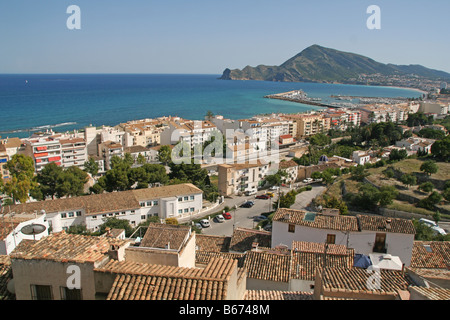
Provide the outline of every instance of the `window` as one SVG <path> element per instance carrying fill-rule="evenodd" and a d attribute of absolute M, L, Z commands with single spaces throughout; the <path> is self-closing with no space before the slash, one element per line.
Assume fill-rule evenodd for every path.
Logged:
<path fill-rule="evenodd" d="M 31 292 L 32 300 L 53 300 L 52 287 L 48 285 L 31 285 Z"/>
<path fill-rule="evenodd" d="M 131 214 L 135 214 L 135 210 L 131 210 Z"/>
<path fill-rule="evenodd" d="M 97 219 L 97 216 L 95 214 L 93 217 L 92 215 L 92 219 Z"/>
<path fill-rule="evenodd" d="M 293 233 L 295 232 L 295 225 L 293 224 L 289 224 L 288 228 L 288 232 Z"/>
<path fill-rule="evenodd" d="M 146 216 L 145 215 L 141 215 L 141 220 L 145 220 L 146 218 Z"/>
<path fill-rule="evenodd" d="M 186 207 L 184 210 L 185 213 L 188 213 L 189 211 L 188 207 L 187 209 Z"/>
<path fill-rule="evenodd" d="M 141 202 L 140 205 L 141 207 L 145 207 L 145 202 Z"/>
<path fill-rule="evenodd" d="M 328 234 L 327 236 L 326 243 L 329 244 L 335 244 L 335 240 L 336 236 L 335 234 Z"/>
<path fill-rule="evenodd" d="M 108 213 L 109 218 L 110 217 L 113 216 L 113 213 Z"/>
<path fill-rule="evenodd" d="M 190 198 L 190 200 L 194 200 L 195 198 L 195 196 L 191 195 Z"/>
<path fill-rule="evenodd" d="M 121 215 L 125 215 L 126 213 L 124 210 L 122 213 L 121 211 Z"/>
<path fill-rule="evenodd" d="M 108 216 L 106 214 L 102 214 L 102 217 L 105 218 Z"/>
<path fill-rule="evenodd" d="M 152 202 L 150 201 L 148 201 L 147 204 L 147 206 L 152 206 Z"/>
<path fill-rule="evenodd" d="M 118 216 L 119 214 L 119 212 L 114 213 L 115 216 Z"/>
<path fill-rule="evenodd" d="M 61 213 L 61 218 L 67 218 L 67 213 Z"/>
<path fill-rule="evenodd" d="M 61 295 L 61 299 L 64 300 L 82 300 L 81 289 L 70 289 L 66 287 L 60 287 Z"/>
<path fill-rule="evenodd" d="M 195 210 L 195 208 L 191 207 L 190 210 L 190 212 L 194 212 Z"/>
<path fill-rule="evenodd" d="M 68 215 L 68 217 L 71 217 L 69 218 L 74 217 L 75 213 L 74 215 L 74 212 L 69 212 Z"/>
<path fill-rule="evenodd" d="M 154 200 L 156 201 L 153 201 L 153 205 L 155 206 L 158 205 L 158 201 Z"/>
<path fill-rule="evenodd" d="M 183 212 L 182 208 L 181 210 L 180 208 L 178 211 L 179 214 L 182 214 Z"/>
<path fill-rule="evenodd" d="M 184 199 L 184 201 L 188 201 L 189 197 L 187 196 L 185 196 Z"/>
<path fill-rule="evenodd" d="M 179 202 L 182 202 L 183 200 L 182 196 L 181 198 L 180 196 L 178 199 Z"/>
<path fill-rule="evenodd" d="M 82 215 L 82 212 L 81 211 L 77 211 L 76 214 L 77 218 L 78 217 Z"/>

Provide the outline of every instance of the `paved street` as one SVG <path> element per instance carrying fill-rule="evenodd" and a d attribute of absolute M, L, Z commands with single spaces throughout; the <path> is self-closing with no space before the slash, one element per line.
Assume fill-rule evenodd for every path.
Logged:
<path fill-rule="evenodd" d="M 210 210 L 214 213 L 222 210 L 226 206 L 232 208 L 230 212 L 232 216 L 232 220 L 226 220 L 220 224 L 212 220 L 211 221 L 211 226 L 202 230 L 203 234 L 212 235 L 220 235 L 231 236 L 233 232 L 233 224 L 235 227 L 252 228 L 258 224 L 252 218 L 267 212 L 271 211 L 272 204 L 277 200 L 277 194 L 275 197 L 267 200 L 261 199 L 255 199 L 255 196 L 247 197 L 246 196 L 229 198 L 225 199 L 225 203 L 213 210 Z M 312 185 L 314 188 L 310 191 L 306 191 L 297 195 L 295 204 L 290 208 L 297 209 L 305 209 L 315 197 L 324 191 L 325 187 L 321 185 Z M 251 208 L 241 208 L 238 206 L 246 201 L 247 200 L 252 200 L 256 204 Z M 288 192 L 290 188 L 282 188 L 280 192 Z M 234 209 L 234 204 L 238 207 L 236 213 Z M 261 190 L 258 194 L 263 194 L 266 192 Z"/>

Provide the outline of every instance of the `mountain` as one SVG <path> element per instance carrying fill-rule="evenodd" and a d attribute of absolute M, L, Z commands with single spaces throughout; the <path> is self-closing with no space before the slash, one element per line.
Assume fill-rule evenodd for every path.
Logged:
<path fill-rule="evenodd" d="M 227 68 L 219 79 L 228 80 L 257 80 L 291 82 L 316 82 L 339 83 L 363 83 L 382 84 L 395 76 L 413 77 L 412 75 L 434 81 L 445 80 L 450 80 L 450 74 L 445 72 L 431 69 L 418 65 L 413 65 L 405 66 L 390 64 L 384 64 L 364 56 L 323 47 L 318 45 L 314 45 L 305 49 L 279 66 L 270 66 L 260 65 L 256 67 L 247 66 L 241 70 L 237 69 L 231 70 Z"/>

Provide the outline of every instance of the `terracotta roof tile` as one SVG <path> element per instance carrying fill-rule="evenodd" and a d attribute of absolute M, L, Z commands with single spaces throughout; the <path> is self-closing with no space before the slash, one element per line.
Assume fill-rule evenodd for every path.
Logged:
<path fill-rule="evenodd" d="M 197 268 L 186 268 L 158 265 L 152 265 L 127 261 L 110 261 L 104 266 L 94 269 L 97 272 L 106 272 L 117 273 L 115 280 L 107 298 L 109 300 L 219 300 L 227 298 L 227 288 L 231 273 L 235 271 L 237 267 L 237 261 L 219 258 L 212 258 L 205 269 Z"/>
<path fill-rule="evenodd" d="M 352 216 L 330 216 L 313 213 L 308 213 L 304 211 L 300 210 L 288 209 L 282 208 L 277 210 L 273 217 L 273 221 L 288 223 L 309 227 L 315 228 L 335 230 L 346 231 L 358 231 L 358 226 L 356 218 Z"/>
<path fill-rule="evenodd" d="M 244 252 L 252 249 L 253 243 L 258 243 L 259 246 L 264 247 L 271 247 L 271 232 L 263 231 L 259 231 L 251 229 L 241 228 L 236 228 L 233 232 L 230 245 L 230 250 L 233 251 Z"/>
<path fill-rule="evenodd" d="M 196 251 L 196 264 L 202 264 L 204 265 L 209 263 L 211 259 L 221 257 L 219 258 L 230 259 L 234 259 L 238 261 L 238 267 L 242 267 L 245 258 L 245 254 L 243 253 L 239 253 L 219 252 L 197 251 L 199 250 Z"/>
<path fill-rule="evenodd" d="M 197 236 L 196 234 L 196 241 L 197 251 L 220 252 L 228 252 L 231 240 L 231 237 L 223 236 L 206 235 L 202 235 L 198 234 Z"/>
<path fill-rule="evenodd" d="M 416 232 L 413 224 L 411 220 L 405 219 L 385 217 L 364 215 L 357 215 L 361 230 L 378 231 L 383 230 L 381 231 L 389 232 L 409 234 L 415 234 Z"/>
<path fill-rule="evenodd" d="M 317 243 L 294 241 L 292 245 L 291 274 L 290 273 L 291 279 L 309 280 L 310 281 L 315 279 L 317 269 L 327 267 L 352 268 L 354 260 L 354 249 L 348 249 L 343 245 L 336 245 L 321 243 Z"/>
<path fill-rule="evenodd" d="M 296 291 L 288 291 L 266 290 L 246 290 L 244 297 L 244 300 L 313 300 L 313 293 L 304 292 Z"/>
<path fill-rule="evenodd" d="M 58 233 L 54 233 L 37 241 L 22 241 L 9 256 L 14 259 L 31 259 L 61 261 L 69 261 L 81 263 L 90 262 L 92 263 L 102 261 L 105 257 L 111 245 L 123 246 L 128 244 L 128 241 L 104 237 L 99 237 L 68 234 L 63 231 Z"/>
<path fill-rule="evenodd" d="M 189 226 L 177 225 L 162 224 L 154 223 L 150 223 L 140 245 L 141 247 L 145 247 L 165 249 L 174 249 L 179 251 L 183 245 L 187 240 L 191 233 Z"/>
<path fill-rule="evenodd" d="M 427 288 L 425 287 L 411 286 L 409 289 L 411 293 L 416 292 L 424 296 L 430 300 L 450 300 L 450 289 L 440 288 L 435 288 L 431 287 Z"/>
<path fill-rule="evenodd" d="M 373 291 L 383 293 L 395 293 L 399 290 L 407 290 L 408 286 L 412 283 L 407 275 L 402 275 L 402 271 L 380 269 L 380 289 L 371 289 L 367 286 L 367 282 L 374 273 L 370 273 L 366 269 L 358 268 L 341 268 L 335 267 L 333 268 L 324 268 L 322 271 L 322 282 L 324 289 L 329 291 L 334 290 L 341 290 L 345 291 L 350 290 L 364 292 L 369 292 Z"/>
<path fill-rule="evenodd" d="M 412 259 L 409 267 L 416 268 L 431 268 L 446 269 L 450 269 L 450 241 L 414 241 L 412 252 Z"/>
<path fill-rule="evenodd" d="M 247 277 L 255 279 L 272 281 L 285 282 L 289 281 L 290 274 L 291 254 L 269 252 L 265 250 L 258 250 L 246 252 L 244 266 L 247 270 Z"/>

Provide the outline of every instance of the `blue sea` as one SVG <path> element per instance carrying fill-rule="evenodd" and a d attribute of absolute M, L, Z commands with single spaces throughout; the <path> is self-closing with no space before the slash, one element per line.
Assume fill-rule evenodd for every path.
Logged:
<path fill-rule="evenodd" d="M 330 95 L 342 95 L 384 97 L 420 97 L 421 93 L 414 90 L 384 87 L 330 84 L 272 82 L 258 81 L 227 81 L 218 79 L 219 75 L 102 74 L 87 74 L 21 75 L 0 75 L 0 137 L 27 137 L 35 131 L 51 128 L 55 131 L 63 132 L 75 129 L 81 129 L 89 125 L 114 125 L 131 120 L 164 116 L 178 116 L 192 120 L 203 119 L 208 110 L 232 119 L 248 118 L 256 114 L 278 112 L 289 113 L 302 112 L 321 108 L 296 103 L 263 98 L 265 95 L 301 89 L 311 97 L 321 98 L 325 101 L 331 101 Z"/>

